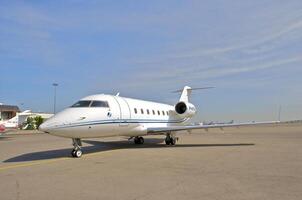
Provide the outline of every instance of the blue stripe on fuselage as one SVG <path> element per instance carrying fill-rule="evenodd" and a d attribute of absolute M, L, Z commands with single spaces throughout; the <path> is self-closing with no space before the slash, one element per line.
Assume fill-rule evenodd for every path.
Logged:
<path fill-rule="evenodd" d="M 131 123 L 181 123 L 187 120 L 185 117 L 184 119 L 180 120 L 172 120 L 168 121 L 164 120 L 151 120 L 147 119 L 141 120 L 131 119 L 119 120 L 121 119 L 115 120 L 102 120 L 85 122 L 75 123 L 66 125 L 62 125 L 53 127 L 50 128 L 58 129 L 65 128 L 69 128 L 83 126 L 98 125 L 103 124 L 107 124 L 126 123 L 124 124 Z"/>

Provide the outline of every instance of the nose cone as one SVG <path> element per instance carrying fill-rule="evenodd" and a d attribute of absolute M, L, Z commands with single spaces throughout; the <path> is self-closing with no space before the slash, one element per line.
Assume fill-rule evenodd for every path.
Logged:
<path fill-rule="evenodd" d="M 45 122 L 40 125 L 39 130 L 52 135 L 59 135 L 63 132 L 66 131 L 61 129 L 64 125 L 68 124 L 67 120 L 65 119 L 69 119 L 70 113 L 69 109 L 66 109 L 56 114 L 50 118 L 45 121 Z"/>
<path fill-rule="evenodd" d="M 48 119 L 40 125 L 38 129 L 41 131 L 45 132 L 46 133 L 51 133 L 57 124 L 56 121 L 56 116 L 52 116 L 52 117 Z"/>
<path fill-rule="evenodd" d="M 48 129 L 47 122 L 45 122 L 41 124 L 38 129 L 40 131 L 42 131 L 46 133 L 50 133 L 48 132 L 49 130 Z"/>

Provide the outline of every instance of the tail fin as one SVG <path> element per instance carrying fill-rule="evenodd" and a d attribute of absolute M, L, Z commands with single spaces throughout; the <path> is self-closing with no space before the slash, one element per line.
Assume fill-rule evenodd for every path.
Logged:
<path fill-rule="evenodd" d="M 181 96 L 179 100 L 181 102 L 189 102 L 190 97 L 192 92 L 192 88 L 188 86 L 185 86 L 181 94 Z"/>
<path fill-rule="evenodd" d="M 181 95 L 180 99 L 178 100 L 181 102 L 188 102 L 190 101 L 190 97 L 192 92 L 192 90 L 196 90 L 211 89 L 215 87 L 206 87 L 196 88 L 192 88 L 188 86 L 186 86 L 182 89 L 184 90 L 178 90 L 173 92 L 176 93 L 182 92 Z"/>

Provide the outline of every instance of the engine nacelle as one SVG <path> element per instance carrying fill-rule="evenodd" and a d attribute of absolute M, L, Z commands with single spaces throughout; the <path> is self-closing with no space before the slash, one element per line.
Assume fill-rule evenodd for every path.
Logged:
<path fill-rule="evenodd" d="M 179 115 L 183 116 L 184 117 L 191 117 L 196 113 L 196 109 L 194 105 L 190 103 L 182 102 L 178 102 L 175 106 L 175 112 Z"/>

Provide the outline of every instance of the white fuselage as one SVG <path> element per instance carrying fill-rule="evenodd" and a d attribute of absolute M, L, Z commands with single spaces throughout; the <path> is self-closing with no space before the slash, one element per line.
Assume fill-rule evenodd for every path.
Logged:
<path fill-rule="evenodd" d="M 74 138 L 93 138 L 100 137 L 123 136 L 127 136 L 131 137 L 147 135 L 147 127 L 165 127 L 179 125 L 183 125 L 190 117 L 178 115 L 175 111 L 174 106 L 153 102 L 128 98 L 118 96 L 99 94 L 101 95 L 94 95 L 83 98 L 76 104 L 58 113 L 41 125 L 40 130 L 47 132 L 50 134 L 63 137 Z"/>

